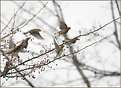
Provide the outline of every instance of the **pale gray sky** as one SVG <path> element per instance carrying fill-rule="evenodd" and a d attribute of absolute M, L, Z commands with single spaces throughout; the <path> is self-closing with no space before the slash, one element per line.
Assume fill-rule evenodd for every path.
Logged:
<path fill-rule="evenodd" d="M 99 28 L 101 24 L 102 25 L 106 24 L 107 23 L 112 20 L 112 16 L 110 6 L 110 1 L 60 1 L 59 3 L 62 8 L 62 10 L 64 17 L 65 21 L 71 28 L 68 33 L 69 38 L 71 38 L 75 37 L 79 34 L 79 30 L 83 34 L 88 32 L 94 28 L 92 27 Z M 39 75 L 37 71 L 35 77 L 37 78 L 33 79 L 30 78 L 30 80 L 36 87 L 43 86 L 60 86 L 64 87 L 71 86 L 80 86 L 78 87 L 86 86 L 82 79 L 80 82 L 81 78 L 79 74 L 75 68 L 72 63 L 67 62 L 63 60 L 58 60 L 48 66 L 52 66 L 55 70 L 51 69 L 53 68 L 46 67 L 46 70 L 40 73 Z M 94 46 L 88 48 L 83 51 L 79 52 L 82 54 L 76 56 L 80 57 L 82 57 L 78 59 L 80 60 L 86 64 L 99 69 L 111 71 L 120 71 L 120 53 L 118 49 L 112 44 L 111 44 L 106 40 L 105 40 L 101 43 L 99 43 Z M 39 40 L 35 39 L 34 42 L 39 43 L 43 45 L 47 45 L 48 49 L 50 46 L 53 40 L 50 36 L 45 33 L 48 32 L 52 37 L 56 31 L 51 31 L 51 29 L 36 19 L 34 19 L 35 23 L 39 24 L 39 26 L 35 25 L 32 21 L 28 25 L 21 29 L 22 32 L 24 32 L 31 29 L 40 27 L 42 28 L 42 32 L 41 33 L 45 39 L 46 40 Z M 91 35 L 84 37 L 80 37 L 80 40 L 75 43 L 77 44 L 74 44 L 75 48 L 73 49 L 77 50 L 91 43 L 111 34 L 114 32 L 113 25 L 113 23 L 98 32 L 101 35 L 99 37 L 95 37 Z M 120 85 L 120 77 L 105 77 L 101 79 L 98 79 L 91 77 L 95 75 L 93 73 L 88 71 L 84 71 L 87 76 L 88 76 L 92 86 L 99 87 L 121 86 Z M 7 23 L 14 14 L 18 8 L 15 4 L 10 1 L 2 1 L 1 4 L 2 22 Z M 57 18 L 48 12 L 48 10 L 44 9 L 36 16 L 39 16 L 45 20 L 48 24 L 50 24 L 55 27 L 59 31 L 58 25 Z M 38 3 L 38 1 L 27 1 L 24 7 L 22 7 L 33 13 L 35 13 L 42 7 L 41 3 Z M 18 80 L 16 84 L 16 79 L 10 79 L 6 82 L 2 77 L 2 83 L 5 82 L 3 86 L 27 86 L 27 83 L 23 83 L 24 81 L 20 79 Z M 14 23 L 17 24 L 17 25 L 24 21 L 30 20 L 31 16 L 25 12 L 19 11 L 15 19 L 20 19 Z M 39 53 L 40 50 L 43 49 L 40 45 L 36 46 L 35 44 L 31 43 L 30 43 L 27 49 L 35 52 Z M 25 36 L 21 33 L 17 33 L 14 37 L 14 42 L 19 41 L 25 38 Z M 48 8 L 53 10 L 53 6 L 51 2 L 49 1 L 47 5 Z M 22 57 L 27 58 L 27 57 L 31 58 L 32 56 L 29 54 L 25 55 L 22 55 Z M 117 10 L 115 13 L 115 18 L 119 17 Z M 65 82 L 69 82 L 73 80 L 77 80 L 76 81 L 69 84 Z M 115 42 L 115 37 L 111 37 L 110 40 L 114 40 Z M 5 25 L 1 24 L 3 30 L 4 26 Z M 17 18 L 17 16 L 22 18 L 21 19 Z M 91 42 L 86 40 L 91 39 Z M 83 58 L 83 54 L 85 58 L 84 60 Z M 44 56 L 40 57 L 44 59 Z M 2 62 L 3 65 L 6 62 Z M 56 67 L 55 64 L 59 64 Z M 70 61 L 68 57 L 67 59 L 69 61 Z M 21 5 L 23 1 L 21 1 Z M 51 46 L 51 48 L 53 47 L 55 46 Z M 20 3 L 20 1 L 17 2 Z"/>

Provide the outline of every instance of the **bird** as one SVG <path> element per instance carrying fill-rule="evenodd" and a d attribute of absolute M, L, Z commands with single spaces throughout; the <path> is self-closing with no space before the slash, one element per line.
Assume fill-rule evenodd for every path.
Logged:
<path fill-rule="evenodd" d="M 26 39 L 22 41 L 22 43 L 17 46 L 16 46 L 12 48 L 7 51 L 7 54 L 15 53 L 20 51 L 24 49 L 25 48 L 27 48 L 28 44 L 28 40 L 31 38 L 26 38 Z"/>
<path fill-rule="evenodd" d="M 66 25 L 65 22 L 61 21 L 60 22 L 60 27 L 61 31 L 59 31 L 59 35 L 64 34 L 65 34 L 70 30 L 68 29 L 72 29 Z"/>
<path fill-rule="evenodd" d="M 74 44 L 74 42 L 75 44 L 78 39 L 79 41 L 78 37 L 76 37 L 74 38 L 69 40 L 69 42 Z"/>
<path fill-rule="evenodd" d="M 28 44 L 28 41 L 30 38 L 31 37 L 27 38 L 24 40 L 22 42 L 19 46 L 21 46 L 21 49 L 26 48 L 27 48 Z"/>
<path fill-rule="evenodd" d="M 54 58 L 55 60 L 57 56 L 61 56 L 61 53 L 62 55 L 64 45 L 62 44 L 63 45 L 58 45 L 56 41 L 55 42 L 55 38 L 54 41 L 56 52 L 57 53 L 55 58 Z"/>
<path fill-rule="evenodd" d="M 6 54 L 10 54 L 14 52 L 16 52 L 18 47 L 16 46 L 8 50 Z"/>
<path fill-rule="evenodd" d="M 66 23 L 64 21 L 60 21 L 60 29 L 66 29 L 67 27 Z"/>
<path fill-rule="evenodd" d="M 75 38 L 64 40 L 63 43 L 68 44 L 72 44 L 76 43 L 77 40 L 79 40 L 78 37 L 75 37 Z"/>
<path fill-rule="evenodd" d="M 6 65 L 5 65 L 3 73 L 2 72 L 3 78 L 5 78 L 10 69 L 10 65 L 11 63 L 10 62 L 6 62 Z"/>
<path fill-rule="evenodd" d="M 12 37 L 10 37 L 9 44 L 9 49 L 10 49 L 14 47 L 15 47 L 15 45 L 12 39 Z"/>
<path fill-rule="evenodd" d="M 42 30 L 39 29 L 33 29 L 29 30 L 29 31 L 24 33 L 24 34 L 28 34 L 29 33 L 36 38 L 42 40 L 40 39 L 44 39 L 40 34 L 39 32 Z"/>

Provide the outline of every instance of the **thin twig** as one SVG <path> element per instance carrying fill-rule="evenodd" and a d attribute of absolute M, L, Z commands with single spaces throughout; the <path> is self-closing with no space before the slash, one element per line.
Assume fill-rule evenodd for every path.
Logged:
<path fill-rule="evenodd" d="M 13 68 L 22 76 L 20 77 L 24 77 L 25 81 L 33 88 L 34 88 L 34 85 L 25 77 L 24 76 L 20 71 L 19 72 L 17 68 Z M 5 56 L 5 57 L 9 62 L 10 60 L 0 48 L 1 53 L 2 51 L 3 56 Z M 11 65 L 13 66 L 12 62 Z"/>
<path fill-rule="evenodd" d="M 114 27 L 115 29 L 114 34 L 119 47 L 119 49 L 121 49 L 121 45 L 119 41 L 117 29 L 117 25 L 115 20 L 113 21 L 114 23 Z M 114 13 L 113 1 L 111 0 L 111 6 L 112 16 L 113 20 L 115 18 Z"/>
<path fill-rule="evenodd" d="M 37 20 L 39 20 L 49 27 L 55 30 L 58 30 L 56 28 L 50 25 L 41 18 L 38 16 L 36 16 Z M 34 14 L 27 10 L 23 8 L 21 9 L 31 15 L 35 15 Z M 14 2 L 12 3 L 14 3 L 18 6 L 20 5 Z M 45 5 L 44 4 L 44 6 L 45 6 Z"/>
<path fill-rule="evenodd" d="M 19 11 L 20 9 L 21 11 L 21 9 L 25 4 L 27 2 L 24 2 L 16 12 L 13 17 L 12 16 L 8 23 L 2 30 L 2 32 L 6 29 L 12 20 L 15 16 L 15 14 L 16 16 Z"/>
<path fill-rule="evenodd" d="M 81 35 L 77 36 L 78 37 L 82 36 L 86 36 L 97 31 L 98 31 L 103 28 L 117 20 L 121 18 L 121 17 L 117 17 L 119 18 L 115 18 L 111 21 L 107 23 L 99 28 L 95 29 L 95 30 Z"/>
<path fill-rule="evenodd" d="M 115 0 L 116 5 L 120 16 L 121 16 L 121 13 L 119 5 L 117 0 Z"/>
<path fill-rule="evenodd" d="M 34 19 L 35 16 L 36 18 L 36 16 L 47 4 L 46 2 L 46 5 L 42 8 L 35 14 L 23 25 L 19 28 L 16 29 L 20 29 L 24 27 L 30 22 L 32 22 L 30 21 Z M 1 38 L 2 39 L 3 39 L 14 33 L 16 33 L 17 30 L 13 31 L 12 33 L 10 33 L 7 35 Z"/>

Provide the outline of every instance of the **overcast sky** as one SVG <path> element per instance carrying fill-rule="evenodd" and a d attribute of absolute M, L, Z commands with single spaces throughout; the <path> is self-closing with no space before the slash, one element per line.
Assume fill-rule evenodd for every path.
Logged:
<path fill-rule="evenodd" d="M 110 6 L 110 1 L 59 1 L 60 6 L 61 6 L 65 22 L 67 23 L 67 25 L 71 27 L 71 31 L 70 29 L 68 33 L 69 38 L 71 38 L 75 37 L 80 34 L 79 33 L 80 30 L 82 34 L 83 34 L 88 32 L 94 28 L 99 28 L 100 26 L 105 24 L 112 20 L 112 16 Z M 56 69 L 54 70 L 48 67 L 47 67 L 45 71 L 40 74 L 39 75 L 36 71 L 36 79 L 30 79 L 30 81 L 34 83 L 35 86 L 65 86 L 85 86 L 85 82 L 84 84 L 82 80 L 80 83 L 80 76 L 71 63 L 69 63 L 63 60 L 59 60 L 49 65 Z M 115 71 L 120 71 L 120 54 L 119 49 L 115 48 L 113 44 L 110 44 L 106 41 L 101 44 L 94 46 L 96 47 L 90 47 L 80 54 L 85 53 L 85 60 L 81 59 L 83 62 L 94 67 L 104 70 Z M 59 31 L 58 22 L 57 23 L 57 18 L 48 12 L 48 10 L 44 9 L 36 16 L 39 16 L 44 19 L 47 23 L 53 26 L 58 29 L 55 31 L 51 30 L 51 29 L 42 23 L 41 23 L 36 19 L 34 19 L 35 23 L 39 24 L 41 25 L 36 25 L 32 22 L 31 21 L 28 25 L 21 29 L 22 32 L 28 31 L 30 29 L 36 28 L 40 27 L 42 31 L 41 34 L 46 39 L 41 41 L 36 39 L 35 38 L 34 42 L 39 43 L 43 45 L 48 45 L 48 48 L 52 42 L 52 37 L 55 32 Z M 10 19 L 14 14 L 18 8 L 15 4 L 10 1 L 2 1 L 1 4 L 1 19 L 6 25 Z M 96 81 L 93 82 L 94 79 L 89 78 L 92 82 L 91 86 L 102 86 L 106 87 L 113 86 L 120 86 L 120 78 L 118 77 L 106 77 Z M 24 7 L 22 8 L 24 8 L 32 12 L 32 13 L 36 13 L 43 6 L 37 1 L 27 1 Z M 86 37 L 81 37 L 79 41 L 74 45 L 77 46 L 73 49 L 77 50 L 77 49 L 87 45 L 99 39 L 101 39 L 101 37 L 94 38 L 94 40 L 86 42 L 86 41 L 94 36 L 90 35 Z M 27 83 L 22 83 L 25 81 L 20 80 L 15 83 L 16 79 L 10 79 L 6 82 L 2 77 L 2 82 L 5 82 L 3 86 L 27 86 Z M 112 24 L 107 26 L 103 31 L 98 32 L 102 38 L 111 34 L 114 32 L 113 26 L 113 22 Z M 16 19 L 19 19 L 18 22 L 16 20 L 16 25 L 31 18 L 32 17 L 28 14 L 21 11 L 17 14 L 17 15 L 23 19 L 20 19 L 16 17 Z M 32 43 L 30 43 L 27 49 L 38 53 L 40 49 L 37 47 Z M 14 42 L 19 41 L 25 38 L 25 36 L 21 33 L 17 33 L 14 37 Z M 47 5 L 48 9 L 53 9 L 53 4 L 49 1 Z M 84 71 L 86 75 L 90 76 L 90 77 L 95 75 L 92 72 Z M 115 10 L 115 18 L 119 17 L 118 14 L 117 10 Z M 76 82 L 73 82 L 69 84 L 67 83 L 66 85 L 66 81 L 67 82 L 72 80 L 76 80 Z M 17 3 L 21 4 L 25 1 L 19 1 Z M 22 55 L 25 57 L 31 57 L 31 55 L 25 56 L 27 55 Z M 101 51 L 96 55 L 95 51 Z M 4 24 L 1 24 L 2 29 L 4 28 Z M 115 41 L 115 38 L 111 37 L 112 38 L 110 39 Z M 4 68 L 4 63 L 6 62 L 2 62 Z M 56 67 L 55 64 L 59 64 Z M 41 78 L 42 76 L 42 80 L 37 78 Z M 47 35 L 47 33 L 49 34 L 51 35 Z M 97 59 L 98 54 L 99 56 Z M 78 57 L 80 57 L 79 54 Z M 72 66 L 72 68 L 69 67 Z M 48 30 L 50 29 L 51 31 Z M 55 81 L 57 82 L 52 82 Z"/>

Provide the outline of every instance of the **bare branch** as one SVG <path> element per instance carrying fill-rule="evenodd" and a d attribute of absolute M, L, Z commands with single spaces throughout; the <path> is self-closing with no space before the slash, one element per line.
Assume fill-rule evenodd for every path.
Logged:
<path fill-rule="evenodd" d="M 5 28 L 2 29 L 2 32 L 6 29 L 12 20 L 17 14 L 19 11 L 20 9 L 21 11 L 21 9 L 25 4 L 27 2 L 24 2 L 16 12 L 13 17 L 12 16 L 8 23 L 5 27 Z"/>
<path fill-rule="evenodd" d="M 118 33 L 116 21 L 115 20 L 113 21 L 114 23 L 114 27 L 115 29 L 114 34 L 119 47 L 119 49 L 121 49 L 121 45 L 118 37 Z M 115 18 L 114 13 L 113 1 L 111 1 L 111 4 L 112 16 L 113 19 Z"/>

